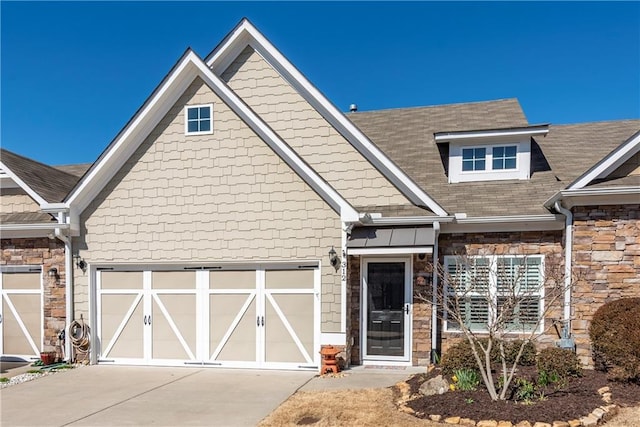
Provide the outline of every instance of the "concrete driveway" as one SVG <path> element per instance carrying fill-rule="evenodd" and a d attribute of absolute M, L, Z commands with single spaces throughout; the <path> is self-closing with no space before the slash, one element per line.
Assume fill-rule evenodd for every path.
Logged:
<path fill-rule="evenodd" d="M 140 367 L 95 365 L 78 368 L 0 390 L 0 425 L 5 426 L 139 426 L 143 425 L 174 426 L 204 425 L 211 426 L 254 426 L 314 376 L 316 372 L 233 370 L 189 368 Z"/>

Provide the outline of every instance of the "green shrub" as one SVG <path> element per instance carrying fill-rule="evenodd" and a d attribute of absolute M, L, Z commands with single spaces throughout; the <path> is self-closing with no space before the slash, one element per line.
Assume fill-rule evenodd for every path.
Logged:
<path fill-rule="evenodd" d="M 609 302 L 601 306 L 595 313 L 592 320 L 589 332 L 592 343 L 592 351 L 595 368 L 607 372 L 612 380 L 626 380 L 640 382 L 640 298 L 626 298 Z"/>
<path fill-rule="evenodd" d="M 5 377 L 0 377 L 0 383 L 5 383 L 10 381 L 9 378 Z"/>
<path fill-rule="evenodd" d="M 544 372 L 549 378 L 557 376 L 561 379 L 569 377 L 577 377 L 582 376 L 582 369 L 576 354 L 572 350 L 556 347 L 549 347 L 541 350 L 537 357 L 537 366 L 538 372 Z"/>
<path fill-rule="evenodd" d="M 449 348 L 443 355 L 441 361 L 441 366 L 444 373 L 450 376 L 459 370 L 471 370 L 478 371 L 478 367 L 469 342 L 465 338 Z"/>
<path fill-rule="evenodd" d="M 527 341 L 525 344 L 523 340 L 511 340 L 504 343 L 505 357 L 507 364 L 513 364 L 521 347 L 524 343 L 524 347 L 522 354 L 518 362 L 518 366 L 533 366 L 536 362 L 536 356 L 537 350 L 535 344 L 531 341 Z M 495 362 L 500 363 L 499 353 Z"/>

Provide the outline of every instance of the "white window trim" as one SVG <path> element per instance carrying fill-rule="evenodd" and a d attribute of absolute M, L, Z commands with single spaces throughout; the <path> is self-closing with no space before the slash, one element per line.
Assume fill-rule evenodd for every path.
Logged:
<path fill-rule="evenodd" d="M 461 166 L 464 162 L 462 155 L 463 150 L 483 148 L 485 149 L 485 170 L 477 170 L 465 171 L 461 169 L 460 173 L 464 175 L 469 174 L 482 174 L 505 173 L 512 174 L 519 170 L 520 162 L 520 143 L 507 143 L 505 144 L 485 144 L 470 146 L 462 146 L 460 150 L 462 162 Z M 493 169 L 493 149 L 501 147 L 516 147 L 516 167 L 511 169 Z"/>
<path fill-rule="evenodd" d="M 184 127 L 185 135 L 191 136 L 194 135 L 202 135 L 213 134 L 213 103 L 208 104 L 186 105 L 184 108 Z M 205 131 L 189 132 L 188 127 L 189 122 L 188 119 L 188 113 L 189 109 L 196 108 L 201 108 L 203 107 L 208 107 L 210 111 L 209 124 L 209 130 Z"/>
<path fill-rule="evenodd" d="M 531 150 L 530 139 L 517 141 L 489 141 L 485 142 L 473 141 L 458 141 L 450 143 L 448 172 L 449 178 L 449 183 L 501 180 L 513 179 L 520 180 L 528 180 L 530 176 Z M 493 149 L 500 147 L 516 147 L 516 167 L 512 169 L 493 169 Z M 485 169 L 464 171 L 463 168 L 463 150 L 468 149 L 477 149 L 480 148 L 485 148 Z"/>
<path fill-rule="evenodd" d="M 484 258 L 489 260 L 489 266 L 490 270 L 489 279 L 489 292 L 493 299 L 497 299 L 497 276 L 496 272 L 498 259 L 505 258 L 540 259 L 540 277 L 541 283 L 538 295 L 540 299 L 538 317 L 544 313 L 545 299 L 545 279 L 544 275 L 545 269 L 545 259 L 544 255 L 530 255 L 526 256 L 518 255 L 479 255 L 467 257 L 470 259 L 477 259 Z M 515 335 L 533 332 L 537 334 L 544 332 L 544 318 L 538 324 L 536 330 L 526 329 L 521 329 L 510 331 L 506 333 Z M 456 328 L 450 327 L 446 311 L 443 306 L 444 314 L 444 330 L 448 333 L 462 333 L 461 328 Z M 455 264 L 459 256 L 453 255 L 444 256 L 444 267 L 445 275 L 448 270 L 448 266 L 451 262 Z M 443 280 L 443 290 L 445 297 L 445 303 L 446 305 L 448 296 L 447 289 L 448 284 L 446 280 Z M 488 329 L 474 329 L 473 333 L 487 333 Z M 492 307 L 488 307 L 488 313 L 494 318 L 496 313 L 492 313 Z M 477 293 L 469 295 L 483 295 Z M 495 300 L 494 306 L 498 304 Z M 532 297 L 537 294 L 531 294 Z"/>

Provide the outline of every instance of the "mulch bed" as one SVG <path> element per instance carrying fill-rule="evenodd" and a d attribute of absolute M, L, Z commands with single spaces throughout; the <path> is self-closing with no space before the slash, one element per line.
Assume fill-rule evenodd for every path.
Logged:
<path fill-rule="evenodd" d="M 556 421 L 566 421 L 584 417 L 596 408 L 605 404 L 597 390 L 608 385 L 611 390 L 614 404 L 621 406 L 635 406 L 640 404 L 640 385 L 608 381 L 605 374 L 599 371 L 585 370 L 582 377 L 569 379 L 561 388 L 551 386 L 544 390 L 544 399 L 535 399 L 528 403 L 509 401 L 492 401 L 488 393 L 481 384 L 476 391 L 450 391 L 440 395 L 422 396 L 407 402 L 407 406 L 414 410 L 417 417 L 426 418 L 433 414 L 441 415 L 443 418 L 455 416 L 477 420 L 488 420 L 509 421 L 515 424 L 522 421 L 552 423 Z M 439 370 L 435 370 L 428 374 L 415 375 L 407 381 L 411 389 L 411 395 L 418 394 L 419 387 L 427 379 L 432 378 L 440 374 Z M 534 371 L 529 372 L 525 367 L 518 374 L 523 377 L 533 378 Z"/>

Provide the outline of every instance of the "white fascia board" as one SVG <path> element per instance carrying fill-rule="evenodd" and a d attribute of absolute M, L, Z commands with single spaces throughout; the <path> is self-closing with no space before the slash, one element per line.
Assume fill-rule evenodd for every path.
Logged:
<path fill-rule="evenodd" d="M 41 205 L 41 210 L 45 213 L 61 213 L 59 212 L 65 213 L 69 212 L 69 208 L 67 204 L 65 203 L 47 203 L 46 205 L 42 206 Z"/>
<path fill-rule="evenodd" d="M 444 217 L 438 216 L 412 216 L 410 217 L 389 217 L 373 218 L 368 222 L 359 224 L 363 226 L 398 226 L 421 225 L 427 225 L 432 224 L 436 221 L 442 223 L 454 221 L 454 216 L 448 216 Z"/>
<path fill-rule="evenodd" d="M 32 198 L 41 206 L 47 205 L 49 203 L 45 200 L 36 192 L 21 179 L 9 168 L 2 162 L 0 160 L 0 169 L 2 169 L 6 175 L 10 178 Z"/>
<path fill-rule="evenodd" d="M 441 233 L 445 234 L 458 233 L 487 232 L 502 232 L 535 231 L 562 230 L 564 226 L 564 216 L 551 214 L 543 214 L 539 215 L 505 216 L 459 218 L 454 222 L 446 223 L 442 224 Z"/>
<path fill-rule="evenodd" d="M 569 190 L 580 189 L 585 187 L 593 180 L 606 177 L 626 161 L 640 150 L 640 132 L 639 131 L 599 162 L 578 178 L 566 188 Z"/>
<path fill-rule="evenodd" d="M 561 200 L 566 201 L 565 206 L 568 208 L 579 205 L 585 206 L 602 204 L 606 205 L 617 204 L 635 204 L 640 203 L 640 187 L 615 187 L 613 188 L 592 188 L 569 190 L 563 190 L 558 192 L 544 203 L 544 207 L 552 208 L 556 202 Z"/>
<path fill-rule="evenodd" d="M 283 78 L 297 90 L 310 105 L 314 108 L 375 167 L 388 179 L 414 204 L 426 207 L 439 216 L 448 216 L 447 212 L 394 163 L 376 146 L 322 94 L 306 79 L 302 73 L 275 48 L 252 24 L 244 20 L 229 37 L 210 57 L 206 64 L 219 74 L 224 70 L 223 66 L 235 58 L 233 54 L 248 44 L 256 50 L 270 65 L 274 67 Z"/>
<path fill-rule="evenodd" d="M 391 247 L 361 248 L 347 248 L 347 255 L 390 255 L 413 254 L 429 254 L 433 253 L 433 246 L 422 246 L 420 247 Z"/>
<path fill-rule="evenodd" d="M 501 129 L 473 131 L 447 132 L 443 133 L 436 133 L 434 136 L 436 142 L 446 142 L 458 140 L 472 139 L 489 138 L 518 137 L 524 136 L 529 137 L 542 135 L 546 135 L 549 131 L 548 125 L 542 125 L 538 126 L 499 130 Z"/>
<path fill-rule="evenodd" d="M 334 189 L 325 181 L 283 140 L 234 92 L 212 72 L 204 62 L 198 60 L 194 63 L 199 69 L 203 79 L 216 93 L 226 103 L 293 169 L 301 177 L 341 216 L 341 220 L 345 222 L 355 221 L 359 220 L 359 213 Z"/>
<path fill-rule="evenodd" d="M 146 105 L 119 135 L 116 140 L 95 166 L 91 168 L 80 184 L 67 199 L 65 203 L 76 212 L 82 212 L 119 170 L 126 161 L 135 151 L 157 124 L 165 115 L 174 102 L 181 96 L 196 76 L 194 67 L 192 65 L 196 55 L 189 51 L 175 68 L 173 72 Z"/>
<path fill-rule="evenodd" d="M 44 230 L 65 229 L 69 229 L 69 224 L 62 224 L 55 222 L 49 223 L 37 223 L 15 224 L 0 224 L 0 231 L 23 231 Z"/>

